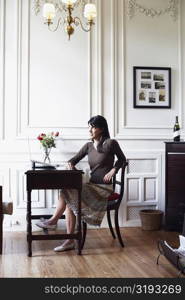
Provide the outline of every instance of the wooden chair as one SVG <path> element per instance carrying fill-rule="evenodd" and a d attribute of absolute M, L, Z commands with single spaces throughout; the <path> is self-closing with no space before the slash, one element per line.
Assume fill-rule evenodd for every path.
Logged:
<path fill-rule="evenodd" d="M 124 247 L 124 244 L 121 235 L 119 225 L 118 217 L 119 209 L 124 193 L 125 170 L 128 164 L 126 161 L 121 169 L 121 176 L 120 181 L 117 180 L 116 175 L 114 176 L 113 181 L 113 193 L 109 196 L 108 200 L 107 209 L 107 219 L 109 227 L 111 233 L 113 238 L 115 239 L 116 237 L 115 233 L 113 229 L 111 220 L 110 211 L 114 210 L 114 216 L 115 228 L 117 236 L 121 246 Z M 87 226 L 86 222 L 83 221 L 82 224 L 83 229 L 82 244 L 82 250 L 85 242 L 87 230 Z M 116 188 L 118 184 L 118 192 L 116 192 Z"/>
<path fill-rule="evenodd" d="M 3 214 L 2 199 L 2 186 L 0 186 L 0 254 L 2 254 L 3 240 L 3 227 L 2 229 L 3 225 Z"/>

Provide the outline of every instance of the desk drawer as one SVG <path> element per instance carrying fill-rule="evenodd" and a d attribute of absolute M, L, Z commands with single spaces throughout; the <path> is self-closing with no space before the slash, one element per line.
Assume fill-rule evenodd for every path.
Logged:
<path fill-rule="evenodd" d="M 75 189 L 81 189 L 82 187 L 82 174 L 74 174 L 68 173 L 70 174 L 64 174 L 54 173 L 51 175 L 43 173 L 35 174 L 37 173 L 33 174 L 30 174 L 32 175 L 27 174 L 27 190 L 37 189 L 60 189 L 64 188 Z"/>

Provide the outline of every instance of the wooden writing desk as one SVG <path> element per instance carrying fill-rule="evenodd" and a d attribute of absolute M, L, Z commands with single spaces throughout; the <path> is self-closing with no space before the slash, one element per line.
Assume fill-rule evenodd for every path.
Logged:
<path fill-rule="evenodd" d="M 76 239 L 78 242 L 78 254 L 81 255 L 81 240 L 82 236 L 81 231 L 81 200 L 82 180 L 82 176 L 83 172 L 79 170 L 59 170 L 46 169 L 42 170 L 30 170 L 25 173 L 27 181 L 26 185 L 27 193 L 27 232 L 28 252 L 28 256 L 32 257 L 32 240 L 50 240 L 71 239 Z M 78 203 L 77 226 L 77 231 L 73 234 L 66 234 L 36 235 L 32 235 L 32 226 L 31 219 L 39 219 L 42 217 L 50 217 L 47 215 L 32 215 L 31 210 L 31 194 L 32 190 L 47 189 L 63 189 L 61 188 L 70 189 L 76 189 L 78 192 Z"/>

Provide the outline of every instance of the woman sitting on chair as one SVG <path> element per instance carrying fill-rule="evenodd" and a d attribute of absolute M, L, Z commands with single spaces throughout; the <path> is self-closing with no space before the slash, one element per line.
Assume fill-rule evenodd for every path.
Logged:
<path fill-rule="evenodd" d="M 91 141 L 86 143 L 74 157 L 68 161 L 68 165 L 69 169 L 75 169 L 76 164 L 88 154 L 88 162 L 91 170 L 91 174 L 89 182 L 83 184 L 82 192 L 81 196 L 82 202 L 81 208 L 82 220 L 91 225 L 100 226 L 101 223 L 107 208 L 107 199 L 113 191 L 112 178 L 115 175 L 126 160 L 125 156 L 122 151 L 117 141 L 113 139 L 110 139 L 110 136 L 106 119 L 102 116 L 99 115 L 91 118 L 88 122 Z M 48 220 L 40 221 L 36 223 L 40 228 L 55 229 L 58 220 L 63 214 L 66 209 L 66 219 L 67 233 L 71 234 L 74 233 L 77 213 L 77 191 L 73 189 L 72 190 L 64 189 L 60 191 L 60 196 L 56 210 L 53 216 Z M 74 240 L 65 240 L 62 244 L 54 249 L 56 252 L 74 249 Z M 117 155 L 117 160 L 114 164 L 114 156 Z"/>

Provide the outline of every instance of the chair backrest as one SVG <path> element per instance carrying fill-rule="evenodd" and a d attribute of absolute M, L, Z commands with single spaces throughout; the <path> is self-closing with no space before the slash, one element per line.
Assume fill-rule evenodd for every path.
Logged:
<path fill-rule="evenodd" d="M 128 165 L 128 162 L 124 162 L 124 163 L 121 169 L 121 176 L 120 180 L 121 181 L 117 180 L 116 176 L 117 178 L 117 173 L 113 178 L 113 189 L 115 192 L 116 185 L 119 185 L 119 196 L 120 194 L 118 201 L 116 202 L 118 206 L 119 205 L 123 197 L 125 184 L 125 170 Z"/>

